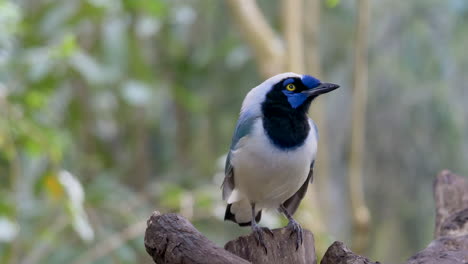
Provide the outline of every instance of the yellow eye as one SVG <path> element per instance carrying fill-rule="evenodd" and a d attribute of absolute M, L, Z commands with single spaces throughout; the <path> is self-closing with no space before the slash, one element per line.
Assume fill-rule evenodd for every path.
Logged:
<path fill-rule="evenodd" d="M 290 85 L 289 83 L 286 87 L 287 90 L 290 91 L 294 91 L 296 89 L 295 85 L 291 83 Z"/>

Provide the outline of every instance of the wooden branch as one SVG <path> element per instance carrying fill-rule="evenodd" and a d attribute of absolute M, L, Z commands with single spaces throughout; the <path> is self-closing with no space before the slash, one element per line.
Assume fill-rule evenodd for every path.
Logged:
<path fill-rule="evenodd" d="M 468 263 L 468 179 L 454 174 L 444 169 L 437 177 L 434 182 L 434 197 L 436 205 L 436 223 L 435 234 L 436 240 L 434 240 L 424 249 L 410 258 L 405 264 L 451 264 Z M 362 256 L 357 255 L 352 252 L 341 242 L 335 242 L 328 250 L 322 260 L 321 264 L 360 264 L 375 263 Z"/>
<path fill-rule="evenodd" d="M 379 264 L 379 262 L 373 262 L 367 258 L 356 254 L 351 251 L 343 242 L 336 241 L 329 247 L 322 259 L 321 264 Z"/>
<path fill-rule="evenodd" d="M 316 258 L 313 234 L 309 230 L 304 230 L 304 241 L 297 251 L 296 250 L 293 240 L 294 237 L 290 237 L 290 230 L 286 228 L 272 230 L 275 238 L 266 240 L 266 246 L 268 250 L 268 254 L 263 254 L 263 249 L 258 246 L 253 235 L 243 236 L 229 242 L 225 245 L 225 249 L 234 254 L 248 260 L 253 263 L 263 263 L 267 264 L 272 263 L 284 263 L 307 264 L 316 264 Z"/>
<path fill-rule="evenodd" d="M 434 196 L 436 207 L 436 215 L 435 236 L 436 238 L 447 235 L 452 231 L 452 224 L 459 225 L 458 218 L 456 219 L 455 213 L 464 209 L 468 208 L 468 180 L 465 178 L 452 173 L 447 170 L 443 170 L 437 177 L 434 183 Z M 461 211 L 460 214 L 464 214 Z"/>
<path fill-rule="evenodd" d="M 462 264 L 468 262 L 468 234 L 463 236 L 451 237 L 442 237 L 438 239 L 431 242 L 428 247 L 415 255 L 408 260 L 405 264 Z"/>
<path fill-rule="evenodd" d="M 428 247 L 418 253 L 409 259 L 407 264 L 417 264 L 421 263 L 430 264 L 447 264 L 468 263 L 468 180 L 465 178 L 452 173 L 448 170 L 444 170 L 439 174 L 434 182 L 434 196 L 436 207 L 436 219 L 435 236 L 437 239 L 431 242 Z"/>
<path fill-rule="evenodd" d="M 226 250 L 219 247 L 198 232 L 188 220 L 176 214 L 161 214 L 155 211 L 147 222 L 147 229 L 145 235 L 145 246 L 148 253 L 156 263 L 242 263 L 269 263 L 273 264 L 278 263 L 316 264 L 316 259 L 313 234 L 309 231 L 304 229 L 304 244 L 296 251 L 295 244 L 290 234 L 289 229 L 285 228 L 272 230 L 274 235 L 273 239 L 267 239 L 266 244 L 269 254 L 265 254 L 262 248 L 258 246 L 256 241 L 253 235 L 243 236 L 229 242 L 225 245 Z"/>
<path fill-rule="evenodd" d="M 220 247 L 216 245 L 196 230 L 190 222 L 184 218 L 176 214 L 166 214 L 162 215 L 156 210 L 147 222 L 147 228 L 144 239 L 146 250 L 156 263 L 168 263 L 172 264 L 179 263 L 189 264 L 202 263 L 232 263 L 247 264 L 249 262 L 232 254 Z"/>
<path fill-rule="evenodd" d="M 257 5 L 256 0 L 228 0 L 227 3 L 237 24 L 252 49 L 258 65 L 261 75 L 266 78 L 270 77 L 283 71 L 284 65 L 283 59 L 285 54 L 285 49 L 280 39 L 276 34 Z"/>
<path fill-rule="evenodd" d="M 283 33 L 286 45 L 286 55 L 284 59 L 286 63 L 285 67 L 285 71 L 289 71 L 299 73 L 301 74 L 305 72 L 304 45 L 303 35 L 304 37 L 302 16 L 297 13 L 304 9 L 304 5 L 303 0 L 283 0 L 282 5 Z"/>
<path fill-rule="evenodd" d="M 468 206 L 464 209 L 456 212 L 450 216 L 441 224 L 439 236 L 441 237 L 446 236 L 451 236 L 468 235 Z"/>

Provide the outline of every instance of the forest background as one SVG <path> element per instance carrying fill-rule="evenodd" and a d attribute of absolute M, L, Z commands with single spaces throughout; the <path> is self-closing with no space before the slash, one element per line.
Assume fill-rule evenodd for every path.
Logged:
<path fill-rule="evenodd" d="M 383 0 L 274 0 L 243 1 L 240 7 L 235 1 L 195 0 L 154 1 L 138 0 L 0 0 L 0 263 L 152 263 L 142 244 L 146 221 L 153 210 L 179 213 L 190 219 L 201 232 L 220 245 L 251 230 L 222 221 L 225 207 L 220 190 L 224 162 L 243 97 L 252 88 L 274 73 L 290 70 L 313 75 L 327 81 L 340 84 L 342 88 L 317 100 L 310 111 L 320 130 L 319 156 L 314 184 L 298 213 L 299 221 L 315 234 L 319 257 L 334 240 L 345 241 L 352 249 L 384 263 L 401 262 L 428 244 L 432 239 L 434 218 L 432 182 L 437 172 L 447 167 L 460 175 L 468 175 L 468 86 L 468 2 L 461 0 L 421 0 L 405 1 Z M 283 226 L 286 221 L 271 211 L 262 222 L 271 227 Z"/>

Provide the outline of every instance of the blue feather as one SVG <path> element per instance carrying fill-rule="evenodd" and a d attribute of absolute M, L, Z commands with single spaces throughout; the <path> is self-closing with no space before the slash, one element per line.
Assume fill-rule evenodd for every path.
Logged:
<path fill-rule="evenodd" d="M 283 81 L 283 85 L 284 87 L 289 84 L 294 82 L 294 79 L 293 78 L 289 78 Z"/>
<path fill-rule="evenodd" d="M 289 103 L 290 103 L 291 107 L 296 108 L 303 104 L 306 99 L 307 99 L 307 95 L 306 95 L 302 93 L 296 93 L 285 90 L 281 91 L 286 95 Z"/>
<path fill-rule="evenodd" d="M 245 111 L 241 113 L 236 126 L 234 134 L 232 138 L 232 140 L 230 150 L 227 157 L 225 167 L 225 174 L 227 175 L 231 172 L 232 168 L 232 166 L 230 162 L 231 156 L 231 151 L 236 149 L 236 146 L 240 139 L 248 135 L 250 132 L 253 126 L 254 122 L 259 116 L 252 113 L 248 111 Z"/>
<path fill-rule="evenodd" d="M 301 79 L 303 84 L 308 88 L 311 89 L 316 87 L 321 84 L 320 80 L 317 79 L 309 75 L 303 75 L 302 79 Z"/>
<path fill-rule="evenodd" d="M 233 150 L 235 149 L 237 144 L 240 139 L 249 134 L 255 121 L 258 116 L 252 114 L 248 111 L 244 111 L 246 112 L 242 112 L 237 123 L 234 134 L 232 138 L 231 147 L 230 149 Z"/>

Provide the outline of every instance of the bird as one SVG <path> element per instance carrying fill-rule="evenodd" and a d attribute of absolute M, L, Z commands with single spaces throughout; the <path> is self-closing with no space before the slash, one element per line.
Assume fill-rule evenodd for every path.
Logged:
<path fill-rule="evenodd" d="M 341 87 L 332 83 L 324 83 L 312 76 L 287 72 L 273 76 L 249 91 L 244 99 L 226 160 L 225 167 L 225 175 L 222 185 L 222 197 L 227 203 L 224 219 L 232 221 L 241 226 L 250 226 L 258 245 L 262 247 L 267 255 L 264 232 L 274 237 L 272 231 L 266 227 L 260 227 L 258 223 L 261 219 L 263 209 L 276 209 L 288 219 L 287 227 L 290 231 L 290 237 L 295 236 L 296 251 L 303 242 L 303 229 L 293 216 L 313 179 L 313 169 L 317 153 L 318 133 L 317 127 L 312 119 L 307 116 L 310 105 L 319 95 L 327 93 Z"/>

